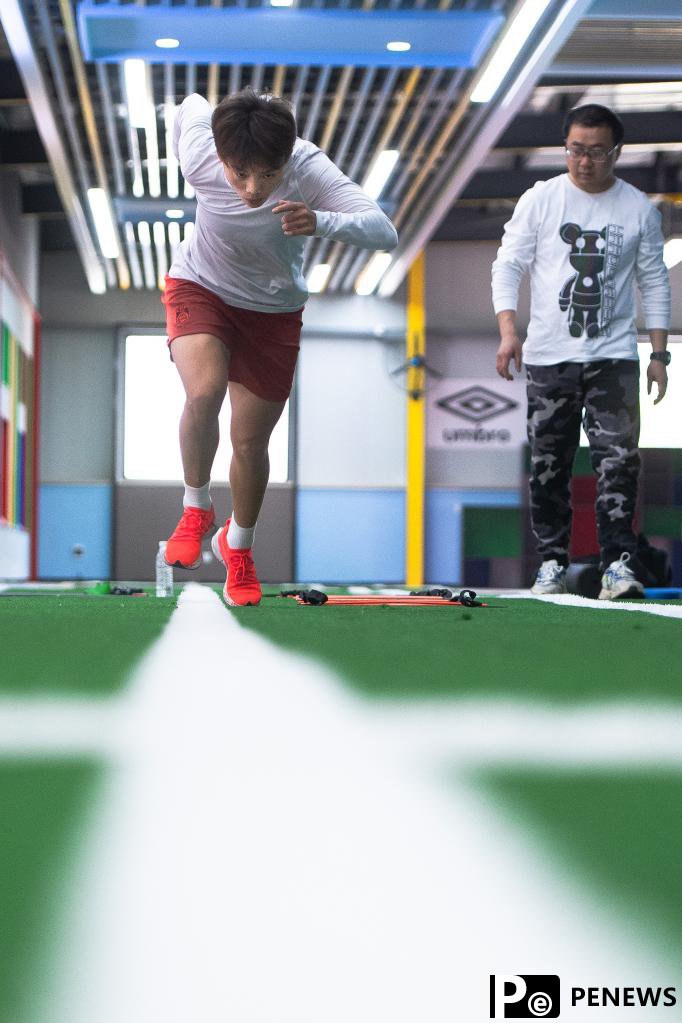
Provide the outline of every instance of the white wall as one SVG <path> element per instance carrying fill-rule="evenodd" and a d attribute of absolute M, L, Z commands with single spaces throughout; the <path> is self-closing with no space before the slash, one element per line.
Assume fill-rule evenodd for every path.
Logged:
<path fill-rule="evenodd" d="M 389 368 L 396 364 L 397 343 L 368 340 L 331 340 L 304 338 L 298 372 L 298 482 L 301 486 L 372 487 L 399 487 L 405 484 L 405 393 L 390 377 Z"/>
<path fill-rule="evenodd" d="M 113 476 L 115 381 L 115 331 L 104 328 L 55 328 L 48 326 L 43 331 L 42 358 L 40 471 L 41 482 L 50 483 L 95 482 L 110 482 Z"/>

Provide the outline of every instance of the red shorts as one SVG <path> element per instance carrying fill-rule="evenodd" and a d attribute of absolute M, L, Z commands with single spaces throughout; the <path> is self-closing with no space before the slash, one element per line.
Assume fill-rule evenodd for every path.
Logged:
<path fill-rule="evenodd" d="M 211 291 L 192 281 L 166 276 L 166 289 L 161 299 L 166 309 L 166 322 L 169 346 L 177 338 L 189 334 L 208 333 L 220 339 L 230 351 L 229 380 L 240 383 L 257 396 L 270 401 L 286 401 L 291 390 L 299 348 L 302 323 L 302 309 L 292 312 L 266 313 L 249 310 L 228 305 Z"/>

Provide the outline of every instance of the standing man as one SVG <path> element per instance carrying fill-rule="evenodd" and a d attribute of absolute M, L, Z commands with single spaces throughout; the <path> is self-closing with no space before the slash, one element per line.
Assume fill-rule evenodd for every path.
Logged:
<path fill-rule="evenodd" d="M 531 591 L 537 594 L 565 593 L 571 522 L 570 479 L 582 421 L 589 441 L 592 466 L 598 478 L 596 512 L 603 575 L 600 600 L 644 596 L 637 574 L 633 525 L 639 470 L 639 365 L 634 284 L 636 280 L 653 351 L 647 373 L 649 395 L 656 384 L 656 405 L 665 395 L 670 354 L 666 350 L 670 313 L 670 286 L 664 261 L 660 214 L 645 195 L 613 174 L 625 131 L 621 121 L 610 109 L 591 103 L 571 110 L 564 121 L 564 146 L 568 173 L 537 183 L 520 198 L 492 268 L 493 302 L 501 338 L 496 359 L 497 374 L 511 381 L 510 362 L 520 371 L 523 352 L 527 378 L 529 443 L 531 448 L 530 495 L 532 525 L 542 563 Z M 519 339 L 515 322 L 519 284 L 526 271 L 531 275 L 531 314 L 525 345 Z"/>
<path fill-rule="evenodd" d="M 170 351 L 187 396 L 180 424 L 180 439 L 185 485 L 182 516 L 165 549 L 168 563 L 191 569 L 200 565 L 202 538 L 213 530 L 215 517 L 209 492 L 211 470 L 218 443 L 218 414 L 229 387 L 233 455 L 229 474 L 233 511 L 230 520 L 212 537 L 213 552 L 227 567 L 223 598 L 231 605 L 258 604 L 262 595 L 251 552 L 257 520 L 269 476 L 268 443 L 291 389 L 299 347 L 303 307 L 308 295 L 302 272 L 305 242 L 310 236 L 325 237 L 370 249 L 391 249 L 398 243 L 395 228 L 377 205 L 312 143 L 297 138 L 295 118 L 285 101 L 247 89 L 222 101 L 214 110 L 196 93 L 183 101 L 175 119 L 173 147 L 184 177 L 196 190 L 197 205 L 195 231 L 181 246 L 168 274 L 164 298 Z"/>

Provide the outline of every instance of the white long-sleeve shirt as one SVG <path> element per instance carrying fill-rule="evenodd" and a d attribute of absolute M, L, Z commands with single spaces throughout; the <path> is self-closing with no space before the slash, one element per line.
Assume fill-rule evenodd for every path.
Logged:
<path fill-rule="evenodd" d="M 574 185 L 567 173 L 535 185 L 521 197 L 507 226 L 492 271 L 494 311 L 516 310 L 520 281 L 529 272 L 531 285 L 531 313 L 523 357 L 527 364 L 549 365 L 565 361 L 584 362 L 608 358 L 637 359 L 635 281 L 638 286 L 647 329 L 670 327 L 670 284 L 664 261 L 660 213 L 642 192 L 619 179 L 605 192 L 588 193 Z"/>
<path fill-rule="evenodd" d="M 319 148 L 309 142 L 297 138 L 282 180 L 263 205 L 253 209 L 243 202 L 225 178 L 224 168 L 217 154 L 211 128 L 212 109 L 204 98 L 196 94 L 186 97 L 176 113 L 172 144 L 184 177 L 195 188 L 197 204 L 194 233 L 180 247 L 168 274 L 172 277 L 191 280 L 211 290 L 229 305 L 264 312 L 296 311 L 305 303 L 308 293 L 302 273 L 306 236 L 285 236 L 280 217 L 272 214 L 273 206 L 282 201 L 303 201 L 316 215 L 316 235 L 374 250 L 392 249 L 397 243 L 397 231 L 376 203 L 338 169 Z"/>

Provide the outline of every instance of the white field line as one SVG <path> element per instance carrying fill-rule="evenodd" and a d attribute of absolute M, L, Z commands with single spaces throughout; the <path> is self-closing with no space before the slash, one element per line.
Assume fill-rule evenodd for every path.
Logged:
<path fill-rule="evenodd" d="M 426 699 L 414 704 L 386 699 L 362 709 L 386 746 L 395 747 L 408 762 L 445 760 L 456 766 L 479 766 L 509 764 L 596 767 L 682 767 L 682 709 L 677 705 L 617 702 L 601 703 L 593 707 L 542 707 L 533 702 L 494 699 Z M 0 757 L 29 759 L 80 756 L 104 757 L 116 762 L 135 746 L 139 709 L 132 693 L 117 698 L 67 698 L 60 699 L 0 698 Z"/>
<path fill-rule="evenodd" d="M 682 618 L 682 605 L 669 605 L 646 602 L 608 601 L 586 598 L 575 594 L 545 595 L 541 596 L 532 594 L 527 590 L 523 590 L 516 592 L 509 592 L 495 595 L 495 599 L 532 599 L 567 606 L 631 612 L 637 612 L 673 618 Z"/>
<path fill-rule="evenodd" d="M 21 697 L 0 697 L 0 756 L 24 758 L 83 756 L 109 757 L 116 756 L 125 740 L 128 713 L 126 697 Z"/>
<path fill-rule="evenodd" d="M 531 703 L 491 700 L 420 700 L 413 708 L 405 701 L 398 704 L 388 701 L 368 710 L 385 742 L 413 762 L 432 763 L 439 761 L 458 767 L 481 767 L 503 765 L 593 768 L 682 768 L 682 708 L 678 705 L 655 705 L 648 703 L 601 703 L 593 707 L 544 707 Z"/>
<path fill-rule="evenodd" d="M 526 834 L 501 822 L 494 807 L 460 781 L 415 769 L 413 736 L 404 746 L 393 721 L 382 722 L 317 664 L 281 650 L 241 626 L 208 588 L 188 586 L 162 639 L 145 659 L 130 691 L 127 735 L 81 862 L 62 940 L 63 967 L 40 1023 L 349 1023 L 479 1022 L 488 1018 L 487 995 L 489 973 L 560 973 L 564 984 L 673 984 L 672 968 L 621 920 L 540 854 Z M 618 1009 L 600 1009 L 600 1020 L 619 1020 Z M 648 1020 L 647 1010 L 629 1008 L 629 1019 Z"/>

